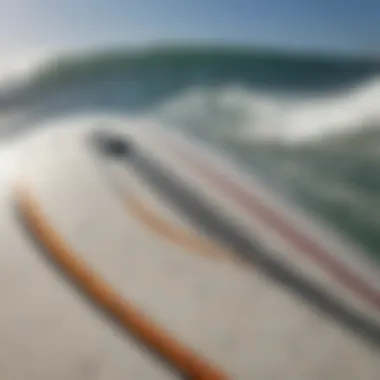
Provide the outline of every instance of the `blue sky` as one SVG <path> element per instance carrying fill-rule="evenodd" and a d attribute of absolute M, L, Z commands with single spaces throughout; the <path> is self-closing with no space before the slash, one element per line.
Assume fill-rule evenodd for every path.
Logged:
<path fill-rule="evenodd" d="M 329 50 L 360 51 L 377 54 L 380 50 L 380 1 L 376 0 L 231 0 L 107 0 L 0 0 L 0 57 L 34 51 L 50 51 L 99 45 L 104 46 L 126 44 L 132 45 L 161 41 L 201 40 L 234 43 L 253 44 Z"/>

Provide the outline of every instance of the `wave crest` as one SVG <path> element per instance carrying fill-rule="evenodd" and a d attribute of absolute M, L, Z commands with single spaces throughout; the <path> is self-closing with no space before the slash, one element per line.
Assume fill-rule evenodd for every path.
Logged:
<path fill-rule="evenodd" d="M 220 89 L 193 89 L 182 94 L 181 96 L 163 103 L 155 111 L 164 122 L 184 127 L 202 135 L 212 135 L 217 138 L 229 138 L 245 142 L 267 141 L 289 143 L 296 143 L 314 141 L 328 137 L 338 138 L 345 135 L 350 135 L 380 128 L 380 109 L 378 105 L 380 98 L 380 76 L 374 78 L 350 90 L 316 96 L 309 96 L 282 94 L 275 95 L 267 93 L 248 90 L 241 87 L 228 87 Z"/>

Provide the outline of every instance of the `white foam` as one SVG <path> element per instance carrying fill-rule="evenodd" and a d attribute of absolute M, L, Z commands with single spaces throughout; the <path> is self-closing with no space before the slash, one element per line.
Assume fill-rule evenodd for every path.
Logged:
<path fill-rule="evenodd" d="M 45 51 L 36 51 L 26 54 L 10 56 L 11 57 L 3 56 L 1 57 L 0 66 L 0 92 L 11 90 L 15 87 L 24 85 L 33 78 L 33 74 L 36 72 L 43 62 L 47 62 L 48 57 L 52 55 Z"/>
<path fill-rule="evenodd" d="M 380 109 L 378 105 L 380 98 L 380 77 L 375 77 L 355 88 L 339 92 L 315 96 L 276 95 L 246 90 L 238 87 L 229 87 L 216 90 L 194 89 L 171 101 L 164 103 L 159 110 L 158 114 L 165 119 L 177 124 L 183 124 L 188 127 L 204 130 L 211 126 L 216 133 L 230 136 L 236 139 L 253 140 L 270 140 L 295 143 L 317 138 L 331 134 L 343 133 L 357 130 L 366 126 L 380 125 Z"/>

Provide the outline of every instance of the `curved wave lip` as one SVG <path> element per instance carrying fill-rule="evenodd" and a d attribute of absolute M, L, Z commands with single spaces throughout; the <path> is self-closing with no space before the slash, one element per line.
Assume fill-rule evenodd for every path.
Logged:
<path fill-rule="evenodd" d="M 241 85 L 250 89 L 278 91 L 301 91 L 309 94 L 318 91 L 326 92 L 341 87 L 345 88 L 355 86 L 379 73 L 379 63 L 374 60 L 344 57 L 334 57 L 285 53 L 277 51 L 246 49 L 234 47 L 208 47 L 161 47 L 131 51 L 120 50 L 82 55 L 76 54 L 50 58 L 28 60 L 36 67 L 36 61 L 41 63 L 32 71 L 31 79 L 17 95 L 19 99 L 32 101 L 32 98 L 49 95 L 63 88 L 74 87 L 78 91 L 81 86 L 101 83 L 103 87 L 109 84 L 115 89 L 119 90 L 127 83 L 133 86 L 135 97 L 129 100 L 136 105 L 141 103 L 150 104 L 163 98 L 171 97 L 190 88 L 201 86 L 216 86 Z M 119 88 L 116 83 L 122 84 Z"/>

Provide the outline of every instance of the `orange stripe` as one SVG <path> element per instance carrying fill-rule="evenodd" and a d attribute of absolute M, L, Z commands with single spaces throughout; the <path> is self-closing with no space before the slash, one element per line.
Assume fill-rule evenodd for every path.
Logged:
<path fill-rule="evenodd" d="M 191 379 L 204 380 L 227 380 L 228 376 L 208 363 L 190 349 L 184 346 L 167 332 L 156 325 L 139 310 L 119 294 L 98 274 L 94 272 L 51 226 L 38 203 L 24 186 L 17 188 L 16 197 L 21 213 L 31 232 L 47 249 L 53 258 L 60 266 L 66 274 L 78 282 L 90 298 L 94 300 L 106 310 L 130 332 L 139 338 L 144 344 L 158 352 L 162 356 L 174 367 Z"/>
<path fill-rule="evenodd" d="M 187 229 L 175 226 L 164 218 L 162 218 L 147 207 L 144 204 L 137 196 L 130 194 L 126 198 L 126 205 L 129 213 L 139 220 L 148 228 L 159 236 L 168 240 L 194 253 L 213 259 L 225 260 L 236 265 L 243 263 L 229 252 L 218 244 L 211 241 Z"/>

